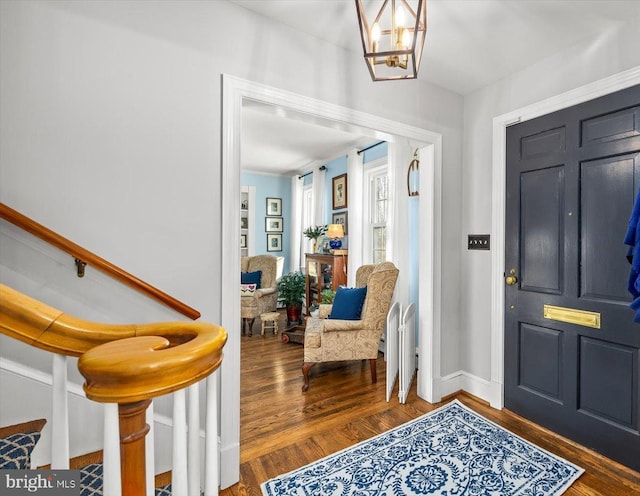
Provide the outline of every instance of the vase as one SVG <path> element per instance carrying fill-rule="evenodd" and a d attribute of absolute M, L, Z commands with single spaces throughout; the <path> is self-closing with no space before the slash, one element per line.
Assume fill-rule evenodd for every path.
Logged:
<path fill-rule="evenodd" d="M 317 240 L 314 239 L 312 242 L 312 253 L 316 253 Z"/>

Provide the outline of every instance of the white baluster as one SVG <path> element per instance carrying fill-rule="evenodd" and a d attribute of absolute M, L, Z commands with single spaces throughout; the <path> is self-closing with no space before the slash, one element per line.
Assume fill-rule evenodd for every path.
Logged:
<path fill-rule="evenodd" d="M 187 462 L 187 440 L 186 407 L 186 402 L 185 389 L 177 390 L 173 395 L 173 438 L 172 481 L 172 496 L 188 496 Z"/>
<path fill-rule="evenodd" d="M 219 485 L 219 472 L 220 466 L 218 440 L 218 372 L 216 371 L 206 379 L 206 395 L 205 444 L 205 496 L 217 496 Z"/>
<path fill-rule="evenodd" d="M 103 496 L 121 496 L 122 490 L 120 459 L 120 440 L 119 425 L 118 404 L 112 403 L 104 403 L 104 438 L 103 467 Z"/>
<path fill-rule="evenodd" d="M 146 411 L 146 422 L 149 426 L 149 431 L 146 437 L 145 444 L 145 457 L 146 479 L 146 492 L 147 496 L 154 496 L 155 492 L 155 457 L 154 453 L 155 449 L 155 441 L 154 436 L 155 432 L 154 409 L 154 403 L 152 401 Z"/>
<path fill-rule="evenodd" d="M 189 496 L 200 496 L 200 468 L 201 464 L 200 447 L 199 383 L 196 383 L 188 388 L 188 468 Z"/>
<path fill-rule="evenodd" d="M 68 405 L 67 382 L 67 357 L 63 355 L 53 354 L 52 412 L 51 437 L 51 467 L 54 469 L 69 469 L 69 424 Z"/>

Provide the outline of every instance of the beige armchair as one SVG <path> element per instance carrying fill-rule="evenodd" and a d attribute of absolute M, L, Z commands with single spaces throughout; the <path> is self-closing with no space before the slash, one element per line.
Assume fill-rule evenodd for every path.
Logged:
<path fill-rule="evenodd" d="M 304 344 L 304 361 L 302 369 L 304 379 L 303 392 L 309 389 L 309 370 L 318 362 L 354 360 L 369 360 L 373 384 L 377 381 L 376 367 L 379 343 L 383 332 L 399 272 L 392 262 L 384 262 L 379 264 L 361 266 L 356 273 L 356 287 L 368 287 L 361 315 L 360 320 L 338 320 L 326 318 L 331 310 L 331 305 L 321 305 L 319 318 L 308 318 L 305 331 Z"/>
<path fill-rule="evenodd" d="M 249 296 L 241 296 L 242 333 L 248 325 L 247 335 L 252 336 L 252 330 L 256 317 L 263 313 L 276 311 L 277 305 L 277 279 L 282 275 L 283 261 L 283 257 L 277 257 L 270 255 L 259 255 L 248 257 L 241 257 L 241 272 L 250 272 L 261 271 L 260 288 Z"/>

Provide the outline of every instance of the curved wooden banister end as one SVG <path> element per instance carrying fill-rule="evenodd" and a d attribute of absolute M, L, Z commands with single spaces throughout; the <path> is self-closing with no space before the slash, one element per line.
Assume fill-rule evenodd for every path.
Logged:
<path fill-rule="evenodd" d="M 139 327 L 136 337 L 113 341 L 93 348 L 82 355 L 79 360 L 78 367 L 86 381 L 84 387 L 87 397 L 94 401 L 108 403 L 130 403 L 166 394 L 184 388 L 201 380 L 216 370 L 222 362 L 222 350 L 227 339 L 227 333 L 222 327 L 206 323 L 195 323 L 174 322 Z"/>
<path fill-rule="evenodd" d="M 50 306 L 0 283 L 0 333 L 8 336 L 40 349 L 59 354 L 78 357 L 88 350 L 105 342 L 135 336 L 137 327 L 133 325 L 116 325 L 104 324 L 88 321 L 70 316 Z"/>

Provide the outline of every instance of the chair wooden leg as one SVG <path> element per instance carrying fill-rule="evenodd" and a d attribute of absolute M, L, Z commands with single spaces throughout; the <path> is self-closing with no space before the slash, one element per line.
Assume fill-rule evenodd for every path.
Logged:
<path fill-rule="evenodd" d="M 313 362 L 304 362 L 302 366 L 302 371 L 304 380 L 304 384 L 301 391 L 306 392 L 309 388 L 309 373 L 310 369 L 316 364 Z"/>
<path fill-rule="evenodd" d="M 377 360 L 375 359 L 370 359 L 369 361 L 370 365 L 372 381 L 372 383 L 376 383 L 377 381 Z"/>
<path fill-rule="evenodd" d="M 255 318 L 250 318 L 252 319 L 248 319 L 248 334 L 247 332 L 248 337 L 251 337 L 252 335 L 252 331 L 255 320 Z"/>

